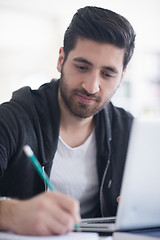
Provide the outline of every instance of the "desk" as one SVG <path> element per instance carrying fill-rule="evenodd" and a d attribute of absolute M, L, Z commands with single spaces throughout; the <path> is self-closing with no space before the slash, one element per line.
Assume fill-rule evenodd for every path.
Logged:
<path fill-rule="evenodd" d="M 56 236 L 46 236 L 42 237 L 34 236 L 27 236 L 17 235 L 12 233 L 0 232 L 0 240 L 153 240 L 160 239 L 160 230 L 158 231 L 150 232 L 150 231 L 140 234 L 136 233 L 118 232 L 113 233 L 113 236 L 100 236 L 96 233 L 82 233 L 75 232 L 64 235 Z"/>
<path fill-rule="evenodd" d="M 96 233 L 75 233 L 77 232 L 66 234 L 67 235 L 55 236 L 46 236 L 42 237 L 34 236 L 26 236 L 18 235 L 10 233 L 0 232 L 0 240 L 153 240 L 160 239 L 160 230 L 158 231 L 157 231 L 153 234 L 152 235 L 150 231 L 149 234 L 143 234 L 133 233 L 121 232 L 117 232 L 113 233 L 113 236 L 100 236 Z"/>
<path fill-rule="evenodd" d="M 99 240 L 113 240 L 113 237 L 111 236 L 99 236 Z"/>
<path fill-rule="evenodd" d="M 56 236 L 46 236 L 42 237 L 36 236 L 27 236 L 19 235 L 8 232 L 0 232 L 0 240 L 112 240 L 112 237 L 103 236 L 99 236 L 98 233 L 93 233 L 75 232 L 69 233 L 64 235 Z"/>
<path fill-rule="evenodd" d="M 160 239 L 160 229 L 146 229 L 148 230 L 137 231 L 131 232 L 133 233 L 129 232 L 117 232 L 113 233 L 113 235 L 112 239 L 115 240 L 153 240 Z"/>

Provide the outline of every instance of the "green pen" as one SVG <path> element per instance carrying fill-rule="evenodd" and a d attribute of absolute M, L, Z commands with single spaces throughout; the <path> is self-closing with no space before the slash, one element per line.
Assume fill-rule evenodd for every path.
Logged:
<path fill-rule="evenodd" d="M 44 181 L 51 191 L 56 191 L 55 187 L 52 184 L 48 176 L 45 172 L 46 171 L 43 171 L 41 166 L 38 160 L 34 154 L 32 150 L 29 145 L 25 145 L 23 149 L 26 155 L 31 161 L 37 171 L 41 177 L 43 181 Z M 75 230 L 79 228 L 79 225 L 77 224 L 74 226 Z"/>

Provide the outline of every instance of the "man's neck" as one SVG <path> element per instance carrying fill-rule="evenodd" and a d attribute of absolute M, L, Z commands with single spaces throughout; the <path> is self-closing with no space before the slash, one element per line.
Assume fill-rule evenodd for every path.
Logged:
<path fill-rule="evenodd" d="M 60 135 L 63 140 L 71 147 L 76 147 L 84 143 L 88 137 L 89 137 L 92 132 L 94 128 L 94 122 L 93 117 L 87 118 L 80 118 L 71 113 L 61 100 L 59 102 L 61 114 L 60 127 Z"/>

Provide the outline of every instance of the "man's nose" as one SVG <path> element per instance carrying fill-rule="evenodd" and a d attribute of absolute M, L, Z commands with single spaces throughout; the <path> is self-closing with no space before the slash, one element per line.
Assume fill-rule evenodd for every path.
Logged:
<path fill-rule="evenodd" d="M 90 94 L 94 94 L 98 92 L 99 92 L 100 88 L 99 83 L 99 77 L 97 73 L 95 73 L 89 76 L 90 77 L 86 77 L 86 78 L 82 83 L 82 87 Z"/>

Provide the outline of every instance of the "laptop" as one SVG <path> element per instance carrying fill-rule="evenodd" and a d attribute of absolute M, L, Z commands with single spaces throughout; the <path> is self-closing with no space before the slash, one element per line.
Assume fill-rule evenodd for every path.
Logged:
<path fill-rule="evenodd" d="M 124 171 L 120 196 L 120 200 L 118 206 L 117 213 L 117 217 L 105 218 L 99 218 L 83 219 L 79 228 L 83 231 L 109 232 L 120 231 L 128 231 L 132 230 L 152 228 L 156 228 L 160 227 L 160 119 L 142 118 L 135 118 L 133 122 L 129 143 L 127 154 L 126 162 Z"/>

